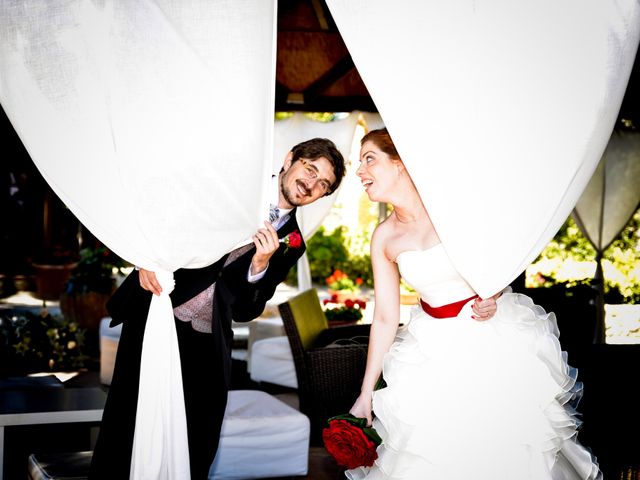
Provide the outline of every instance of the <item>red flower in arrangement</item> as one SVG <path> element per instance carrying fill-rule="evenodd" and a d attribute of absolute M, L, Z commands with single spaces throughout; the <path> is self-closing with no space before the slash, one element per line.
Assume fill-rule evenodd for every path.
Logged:
<path fill-rule="evenodd" d="M 361 277 L 357 277 L 355 281 L 355 282 L 357 286 L 361 286 L 363 283 L 363 279 Z"/>
<path fill-rule="evenodd" d="M 280 241 L 286 245 L 284 253 L 285 253 L 291 248 L 300 248 L 302 244 L 302 236 L 298 230 L 292 232 L 287 236 Z"/>
<path fill-rule="evenodd" d="M 339 465 L 351 469 L 363 466 L 370 467 L 378 457 L 376 450 L 377 446 L 381 443 L 381 439 L 373 427 L 366 427 L 366 419 L 357 418 L 350 414 L 345 414 L 328 419 L 329 427 L 323 430 L 323 441 L 326 449 Z"/>
<path fill-rule="evenodd" d="M 334 294 L 329 298 L 323 300 L 323 305 L 325 305 L 324 313 L 329 322 L 335 321 L 344 322 L 354 322 L 360 320 L 363 316 L 362 310 L 366 309 L 366 303 L 364 300 L 356 299 L 347 299 L 341 302 L 336 294 Z"/>

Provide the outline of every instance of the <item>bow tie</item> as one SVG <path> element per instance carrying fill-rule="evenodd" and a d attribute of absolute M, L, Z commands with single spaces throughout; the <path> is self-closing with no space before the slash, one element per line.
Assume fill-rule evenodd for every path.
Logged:
<path fill-rule="evenodd" d="M 280 212 L 278 206 L 271 204 L 270 207 L 269 218 L 269 222 L 273 224 L 278 220 L 280 216 Z"/>

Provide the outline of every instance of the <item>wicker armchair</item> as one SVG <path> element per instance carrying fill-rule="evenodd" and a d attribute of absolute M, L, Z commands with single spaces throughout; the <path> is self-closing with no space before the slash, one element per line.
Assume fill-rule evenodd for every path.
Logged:
<path fill-rule="evenodd" d="M 321 444 L 321 433 L 329 417 L 347 412 L 359 394 L 365 367 L 370 325 L 358 325 L 329 328 L 317 294 L 316 289 L 310 289 L 279 305 L 280 312 L 291 348 L 297 377 L 300 411 L 310 418 L 311 426 L 311 443 L 317 445 Z"/>

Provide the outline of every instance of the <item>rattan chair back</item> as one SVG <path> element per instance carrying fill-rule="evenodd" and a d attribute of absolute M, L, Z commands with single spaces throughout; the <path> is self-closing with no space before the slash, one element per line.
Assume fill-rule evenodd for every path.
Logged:
<path fill-rule="evenodd" d="M 359 394 L 360 387 L 366 364 L 368 326 L 363 325 L 358 328 L 339 328 L 329 329 L 316 289 L 310 289 L 279 305 L 279 309 L 292 351 L 298 384 L 300 411 L 309 417 L 311 422 L 311 444 L 321 444 L 321 431 L 329 417 L 347 412 Z M 342 340 L 336 335 L 327 336 L 327 334 L 343 333 Z M 328 337 L 332 337 L 330 344 L 324 344 Z"/>
<path fill-rule="evenodd" d="M 319 334 L 323 331 L 328 328 L 328 323 L 322 309 L 316 289 L 309 289 L 289 299 L 285 304 L 281 305 L 281 309 L 286 311 L 287 318 L 295 324 L 295 329 L 287 332 L 291 339 L 299 339 L 301 346 L 304 351 L 309 350 L 314 344 Z"/>

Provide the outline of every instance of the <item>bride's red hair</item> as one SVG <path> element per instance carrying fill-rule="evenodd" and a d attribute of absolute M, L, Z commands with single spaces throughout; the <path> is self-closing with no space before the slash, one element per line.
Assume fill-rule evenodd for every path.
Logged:
<path fill-rule="evenodd" d="M 380 150 L 388 155 L 392 158 L 400 160 L 399 154 L 398 153 L 387 129 L 383 128 L 384 129 L 379 129 L 373 130 L 366 134 L 361 140 L 361 146 L 368 141 L 370 141 L 376 145 Z"/>

